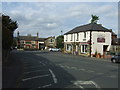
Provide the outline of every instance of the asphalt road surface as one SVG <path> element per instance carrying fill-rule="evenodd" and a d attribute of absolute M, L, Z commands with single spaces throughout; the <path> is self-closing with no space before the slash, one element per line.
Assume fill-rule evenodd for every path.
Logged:
<path fill-rule="evenodd" d="M 100 59 L 93 58 L 80 56 L 70 55 L 72 54 L 66 54 L 59 52 L 35 51 L 14 51 L 11 53 L 14 53 L 19 58 L 15 58 L 21 60 L 23 64 L 23 73 L 21 77 L 20 78 L 20 82 L 18 86 L 18 88 L 35 88 L 33 89 L 42 88 L 80 88 L 84 90 L 85 90 L 88 88 L 96 88 L 100 90 L 103 88 L 118 88 L 118 68 L 119 64 L 111 63 L 110 60 Z"/>

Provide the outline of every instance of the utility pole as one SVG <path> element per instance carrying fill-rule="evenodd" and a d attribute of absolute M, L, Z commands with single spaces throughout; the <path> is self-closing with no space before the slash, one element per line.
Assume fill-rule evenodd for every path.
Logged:
<path fill-rule="evenodd" d="M 91 54 L 92 50 L 91 52 L 92 47 L 91 49 L 92 42 L 91 38 L 92 40 L 92 31 L 90 29 L 90 45 L 89 43 L 90 47 L 90 56 L 91 58 Z"/>

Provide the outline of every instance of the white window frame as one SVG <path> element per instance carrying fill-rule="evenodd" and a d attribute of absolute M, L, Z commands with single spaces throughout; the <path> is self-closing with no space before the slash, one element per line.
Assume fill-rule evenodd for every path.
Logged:
<path fill-rule="evenodd" d="M 66 51 L 71 51 L 72 45 L 71 44 L 67 44 L 66 47 Z M 70 47 L 71 47 L 71 48 L 70 49 Z"/>
<path fill-rule="evenodd" d="M 73 39 L 73 34 L 71 34 L 71 42 Z"/>
<path fill-rule="evenodd" d="M 84 32 L 84 38 L 86 38 L 86 32 Z"/>
<path fill-rule="evenodd" d="M 87 48 L 87 45 L 81 45 L 81 53 L 87 53 L 87 49 L 86 51 Z M 84 51 L 83 49 L 84 47 Z"/>
<path fill-rule="evenodd" d="M 79 33 L 77 33 L 77 37 L 76 41 L 79 41 Z"/>

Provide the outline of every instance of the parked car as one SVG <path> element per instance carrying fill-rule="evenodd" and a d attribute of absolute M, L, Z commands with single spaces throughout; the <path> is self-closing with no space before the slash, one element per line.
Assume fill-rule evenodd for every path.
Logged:
<path fill-rule="evenodd" d="M 49 51 L 60 51 L 60 49 L 56 48 L 49 48 Z"/>
<path fill-rule="evenodd" d="M 117 54 L 113 56 L 112 55 L 111 62 L 115 63 L 120 62 L 120 53 L 118 54 Z"/>

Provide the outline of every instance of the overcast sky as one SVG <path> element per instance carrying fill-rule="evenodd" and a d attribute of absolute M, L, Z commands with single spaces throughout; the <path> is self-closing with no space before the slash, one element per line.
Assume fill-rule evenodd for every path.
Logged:
<path fill-rule="evenodd" d="M 39 37 L 43 38 L 51 36 L 57 36 L 61 34 L 61 29 L 63 32 L 63 34 L 78 26 L 90 23 L 91 15 L 91 14 L 99 16 L 100 20 L 97 22 L 103 25 L 105 27 L 109 29 L 112 29 L 116 34 L 118 31 L 118 3 L 116 2 L 84 2 L 86 3 L 78 2 L 55 2 L 57 3 L 52 2 L 46 3 L 48 2 L 37 2 L 39 3 L 33 2 L 3 2 L 2 5 L 2 13 L 6 14 L 4 15 L 9 15 L 12 19 L 17 21 L 19 25 L 18 29 L 15 32 L 15 36 L 18 30 L 19 32 L 20 30 L 20 35 L 25 35 L 29 34 L 36 35 L 37 31 L 39 33 Z"/>

